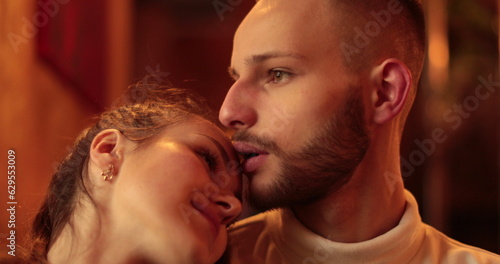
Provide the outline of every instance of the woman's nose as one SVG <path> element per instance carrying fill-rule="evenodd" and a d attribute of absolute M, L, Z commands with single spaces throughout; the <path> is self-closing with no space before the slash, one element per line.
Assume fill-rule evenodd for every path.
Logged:
<path fill-rule="evenodd" d="M 237 199 L 234 195 L 230 194 L 221 194 L 213 198 L 213 202 L 217 205 L 217 213 L 221 220 L 221 225 L 226 225 L 230 223 L 239 216 L 242 210 L 242 205 L 239 199 Z"/>

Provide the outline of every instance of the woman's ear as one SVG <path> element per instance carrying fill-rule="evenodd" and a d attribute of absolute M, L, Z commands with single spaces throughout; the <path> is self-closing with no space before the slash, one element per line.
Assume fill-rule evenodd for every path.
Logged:
<path fill-rule="evenodd" d="M 114 175 L 118 174 L 123 160 L 124 151 L 129 141 L 121 132 L 115 129 L 107 129 L 98 133 L 94 138 L 90 146 L 90 165 L 96 168 L 90 168 L 89 172 L 89 176 L 92 182 L 96 182 L 94 178 L 99 177 L 98 181 L 112 179 Z"/>
<path fill-rule="evenodd" d="M 404 107 L 408 95 L 412 85 L 412 77 L 410 72 L 404 63 L 396 59 L 391 58 L 386 60 L 372 70 L 371 79 L 374 89 L 372 89 L 371 102 L 373 109 L 373 122 L 377 124 L 383 124 L 391 120 L 399 114 Z"/>

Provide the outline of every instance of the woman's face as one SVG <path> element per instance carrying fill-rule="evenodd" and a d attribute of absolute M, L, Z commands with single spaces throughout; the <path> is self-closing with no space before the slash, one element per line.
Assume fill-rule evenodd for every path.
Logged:
<path fill-rule="evenodd" d="M 113 180 L 114 188 L 109 207 L 110 219 L 117 236 L 121 239 L 120 243 L 131 243 L 133 248 L 137 248 L 136 256 L 153 256 L 152 261 L 163 263 L 213 263 L 223 254 L 227 241 L 226 226 L 236 218 L 241 212 L 240 194 L 241 188 L 240 170 L 237 156 L 229 140 L 219 128 L 202 118 L 194 117 L 186 122 L 169 126 L 160 136 L 149 143 L 124 152 L 123 162 Z"/>

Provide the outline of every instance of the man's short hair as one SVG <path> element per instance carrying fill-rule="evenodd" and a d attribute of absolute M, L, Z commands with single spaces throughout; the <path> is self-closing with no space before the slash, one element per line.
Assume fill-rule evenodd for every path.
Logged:
<path fill-rule="evenodd" d="M 413 85 L 409 97 L 409 107 L 405 107 L 404 112 L 408 112 L 415 95 L 417 85 L 422 70 L 425 52 L 426 38 L 424 13 L 421 4 L 416 0 L 328 0 L 334 12 L 334 24 L 336 34 L 340 34 L 340 49 L 347 69 L 356 73 L 380 63 L 387 58 L 396 58 L 403 62 L 409 69 L 413 78 Z"/>
<path fill-rule="evenodd" d="M 420 71 L 425 50 L 425 27 L 424 16 L 421 5 L 417 0 L 374 0 L 370 1 L 362 0 L 329 0 L 333 5 L 337 24 L 335 26 L 340 28 L 341 38 L 341 46 L 345 61 L 349 69 L 355 70 L 359 70 L 367 63 L 367 59 L 375 59 L 386 56 L 398 58 L 407 64 L 411 71 Z"/>

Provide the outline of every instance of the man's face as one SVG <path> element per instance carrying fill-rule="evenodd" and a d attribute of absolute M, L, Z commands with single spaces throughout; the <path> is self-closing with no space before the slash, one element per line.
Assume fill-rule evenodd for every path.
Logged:
<path fill-rule="evenodd" d="M 237 130 L 233 138 L 237 151 L 245 155 L 244 170 L 249 177 L 250 200 L 258 209 L 265 209 L 311 202 L 342 186 L 362 159 L 368 145 L 368 141 L 364 127 L 363 103 L 360 88 L 355 77 L 344 68 L 339 47 L 341 40 L 337 38 L 332 20 L 333 12 L 326 1 L 308 0 L 293 2 L 286 0 L 262 0 L 257 3 L 236 32 L 230 72 L 236 81 L 228 92 L 220 112 L 220 120 L 226 126 Z"/>

